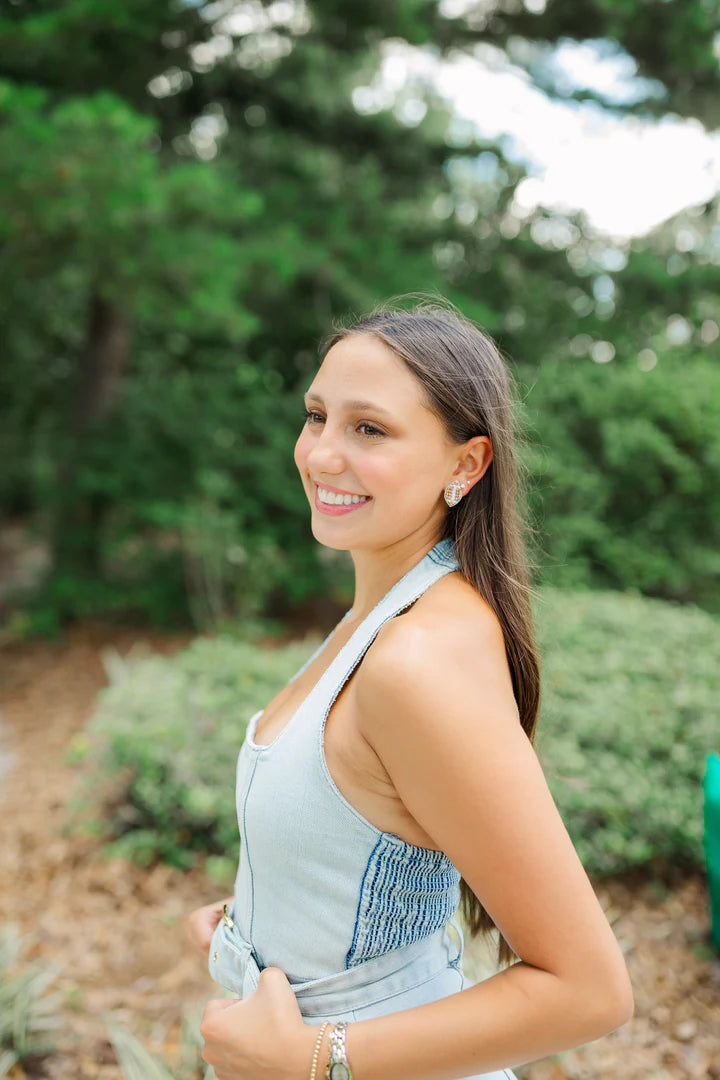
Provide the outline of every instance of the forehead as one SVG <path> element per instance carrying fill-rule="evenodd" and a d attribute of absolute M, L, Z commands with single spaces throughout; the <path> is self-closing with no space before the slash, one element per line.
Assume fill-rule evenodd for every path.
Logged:
<path fill-rule="evenodd" d="M 328 351 L 308 391 L 335 397 L 364 397 L 382 404 L 388 404 L 382 399 L 404 397 L 419 403 L 422 398 L 422 388 L 417 379 L 398 355 L 375 335 L 365 333 L 350 335 L 337 343 Z"/>

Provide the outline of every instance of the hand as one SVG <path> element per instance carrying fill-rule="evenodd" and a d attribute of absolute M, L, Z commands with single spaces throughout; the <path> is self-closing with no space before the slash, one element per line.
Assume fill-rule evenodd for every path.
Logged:
<path fill-rule="evenodd" d="M 310 1070 L 318 1028 L 304 1022 L 294 993 L 283 971 L 277 967 L 268 967 L 261 971 L 257 988 L 245 999 L 212 999 L 205 1005 L 200 1030 L 204 1040 L 203 1059 L 214 1068 L 218 1080 L 295 1080 Z"/>
<path fill-rule="evenodd" d="M 223 905 L 227 904 L 228 908 L 235 897 L 230 896 L 211 904 L 193 910 L 188 917 L 188 935 L 192 944 L 198 948 L 206 958 L 214 931 L 223 913 Z"/>

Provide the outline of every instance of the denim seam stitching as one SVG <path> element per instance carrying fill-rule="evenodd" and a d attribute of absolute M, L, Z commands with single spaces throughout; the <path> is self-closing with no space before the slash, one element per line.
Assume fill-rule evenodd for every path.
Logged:
<path fill-rule="evenodd" d="M 245 852 L 250 873 L 251 889 L 251 909 L 248 938 L 252 942 L 252 931 L 253 927 L 255 906 L 254 885 L 254 875 L 249 850 L 246 821 L 247 807 L 249 799 L 250 791 L 259 759 L 260 758 L 256 757 L 254 763 L 252 772 L 248 783 L 243 802 L 243 828 L 245 847 Z"/>
<path fill-rule="evenodd" d="M 374 856 L 378 848 L 383 842 L 384 836 L 380 835 L 373 849 L 368 858 L 360 886 L 351 946 L 346 955 L 345 964 L 346 970 L 352 966 L 351 962 L 354 958 L 357 947 L 357 941 L 363 896 L 366 880 L 372 864 Z"/>
<path fill-rule="evenodd" d="M 452 563 L 457 564 L 455 568 L 459 568 L 459 563 L 450 543 L 447 542 L 451 539 L 446 537 L 442 540 L 432 549 L 428 553 L 428 557 L 435 562 L 448 565 Z"/>

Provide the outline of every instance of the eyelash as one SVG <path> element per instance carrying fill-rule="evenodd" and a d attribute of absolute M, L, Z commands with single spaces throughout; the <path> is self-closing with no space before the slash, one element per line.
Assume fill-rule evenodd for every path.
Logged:
<path fill-rule="evenodd" d="M 366 423 L 362 423 L 358 425 L 374 432 L 376 434 L 368 435 L 363 436 L 369 439 L 376 439 L 385 435 L 385 433 L 373 425 Z M 310 424 L 312 417 L 320 415 L 316 410 L 303 409 L 302 415 L 306 423 Z"/>

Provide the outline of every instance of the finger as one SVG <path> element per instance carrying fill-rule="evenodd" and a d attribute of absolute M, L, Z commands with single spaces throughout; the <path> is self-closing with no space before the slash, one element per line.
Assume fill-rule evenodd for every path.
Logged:
<path fill-rule="evenodd" d="M 270 966 L 263 968 L 260 972 L 260 979 L 264 979 L 265 981 L 276 980 L 279 976 L 286 982 L 288 982 L 285 972 L 280 968 L 276 966 Z"/>
<path fill-rule="evenodd" d="M 215 1061 L 215 1056 L 208 1049 L 207 1044 L 201 1048 L 200 1055 L 205 1062 L 209 1065 L 214 1067 Z"/>
<path fill-rule="evenodd" d="M 263 995 L 269 995 L 277 1005 L 294 1012 L 300 1013 L 300 1008 L 296 994 L 284 971 L 278 967 L 268 967 L 261 971 L 256 993 Z"/>
<path fill-rule="evenodd" d="M 207 1002 L 204 1009 L 203 1020 L 208 1019 L 227 1008 L 241 1002 L 240 998 L 225 998 L 223 999 L 212 999 Z"/>
<path fill-rule="evenodd" d="M 217 1047 L 218 1031 L 222 1030 L 223 1018 L 229 1007 L 243 1004 L 241 998 L 234 999 L 214 999 L 208 1002 L 204 1008 L 199 1027 L 199 1031 L 204 1043 L 204 1052 L 213 1052 Z M 209 1064 L 215 1063 L 206 1058 Z"/>
<path fill-rule="evenodd" d="M 209 947 L 209 939 L 205 945 L 205 935 L 198 933 L 197 928 L 190 927 L 187 932 L 187 939 L 193 948 L 206 955 Z"/>
<path fill-rule="evenodd" d="M 186 933 L 189 942 L 190 940 L 194 946 L 202 940 L 202 933 L 197 924 L 193 922 L 189 922 L 186 927 Z"/>
<path fill-rule="evenodd" d="M 263 969 L 260 973 L 259 982 L 263 982 L 267 987 L 284 992 L 288 989 L 292 990 L 286 973 L 280 968 L 276 966 L 271 966 Z"/>

